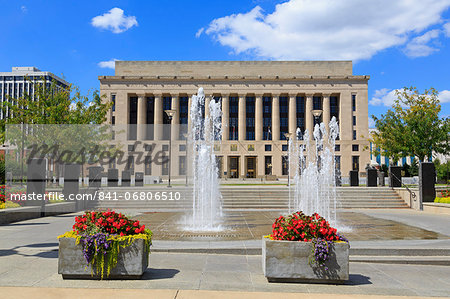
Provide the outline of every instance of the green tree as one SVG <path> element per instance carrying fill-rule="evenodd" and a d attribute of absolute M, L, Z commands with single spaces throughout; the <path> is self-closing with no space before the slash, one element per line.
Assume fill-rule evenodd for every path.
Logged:
<path fill-rule="evenodd" d="M 427 157 L 431 157 L 432 151 L 440 153 L 448 153 L 450 150 L 449 138 L 450 130 L 450 118 L 439 118 L 439 113 L 441 109 L 439 102 L 437 90 L 431 88 L 421 93 L 414 87 L 410 87 L 397 92 L 397 98 L 394 103 L 392 108 L 379 118 L 372 116 L 375 122 L 376 131 L 372 133 L 371 140 L 376 146 L 383 149 L 386 155 L 395 161 L 404 156 L 417 156 L 421 162 Z M 378 154 L 377 149 L 373 153 Z"/>
<path fill-rule="evenodd" d="M 7 117 L 0 121 L 0 137 L 2 142 L 8 141 L 11 145 L 16 145 L 23 161 L 23 149 L 33 144 L 44 145 L 49 147 L 56 146 L 57 150 L 49 152 L 45 157 L 52 159 L 61 157 L 61 153 L 65 151 L 76 152 L 83 149 L 87 152 L 92 148 L 100 145 L 105 148 L 109 148 L 105 141 L 110 139 L 110 131 L 104 124 L 107 114 L 113 103 L 105 103 L 96 91 L 91 101 L 88 96 L 82 96 L 78 89 L 71 86 L 65 89 L 59 88 L 54 80 L 50 85 L 45 80 L 42 84 L 34 84 L 35 91 L 33 95 L 25 94 L 19 98 L 9 98 L 3 102 L 0 108 Z M 86 156 L 85 154 L 75 161 L 84 164 Z M 67 162 L 59 158 L 58 162 Z M 5 129 L 9 130 L 5 137 Z M 60 167 L 56 167 L 57 175 Z M 70 156 L 65 159 L 71 160 Z"/>

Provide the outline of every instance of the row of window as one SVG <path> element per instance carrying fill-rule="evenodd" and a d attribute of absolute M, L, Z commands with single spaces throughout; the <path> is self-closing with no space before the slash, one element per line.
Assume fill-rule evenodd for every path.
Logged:
<path fill-rule="evenodd" d="M 229 173 L 222 172 L 223 166 L 223 157 L 219 156 L 217 157 L 218 171 L 220 177 L 227 176 L 233 178 L 239 178 L 239 157 L 230 157 L 229 166 Z M 256 157 L 246 157 L 247 162 L 246 169 L 246 177 L 255 177 L 256 173 Z M 178 156 L 178 175 L 186 175 L 187 169 L 186 156 Z M 265 175 L 272 175 L 272 156 L 264 156 L 264 168 Z M 152 175 L 152 156 L 146 156 L 144 160 L 144 175 Z M 135 156 L 129 156 L 124 170 L 129 170 L 133 175 L 135 170 Z M 288 169 L 289 165 L 287 156 L 282 156 L 281 162 L 282 164 L 282 175 L 288 175 Z M 359 156 L 352 156 L 352 170 L 359 171 Z M 169 171 L 169 164 L 167 159 L 166 162 L 162 164 L 162 168 L 161 175 L 168 175 Z M 341 168 L 341 156 L 335 156 L 335 168 L 339 171 Z M 110 168 L 115 168 L 116 164 L 115 160 L 112 160 L 109 165 Z M 163 154 L 163 160 L 165 157 Z"/>
<path fill-rule="evenodd" d="M 267 152 L 271 152 L 272 150 L 272 144 L 265 144 L 263 149 Z M 153 151 L 153 149 L 152 144 L 144 144 L 144 150 L 147 151 Z M 136 150 L 135 144 L 129 144 L 128 147 L 128 151 L 131 152 L 137 151 Z M 231 144 L 230 147 L 230 151 L 238 151 L 238 145 L 236 144 Z M 180 144 L 179 147 L 179 151 L 182 152 L 186 151 L 186 145 L 184 144 Z M 255 148 L 253 144 L 249 144 L 248 146 L 247 144 L 247 151 L 255 151 Z M 353 144 L 352 147 L 352 151 L 356 151 L 355 152 L 359 151 L 359 145 L 357 144 Z M 163 144 L 162 147 L 162 151 L 168 151 L 169 149 L 169 145 L 167 144 Z M 286 144 L 282 144 L 282 151 L 288 151 L 288 145 Z M 338 152 L 340 151 L 340 145 L 336 143 L 335 147 L 335 151 Z M 220 144 L 219 146 L 218 144 L 214 146 L 214 150 L 216 151 L 220 151 Z"/>

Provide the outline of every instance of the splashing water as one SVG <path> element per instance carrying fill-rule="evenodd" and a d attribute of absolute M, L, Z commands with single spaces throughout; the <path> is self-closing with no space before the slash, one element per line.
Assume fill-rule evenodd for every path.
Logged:
<path fill-rule="evenodd" d="M 193 201 L 191 218 L 187 224 L 187 229 L 202 231 L 220 230 L 220 220 L 222 215 L 221 196 L 219 189 L 219 183 L 217 159 L 214 153 L 214 142 L 220 142 L 222 133 L 221 122 L 222 113 L 220 103 L 213 100 L 210 102 L 209 107 L 205 107 L 205 98 L 203 88 L 200 87 L 197 95 L 192 95 L 192 100 L 190 112 L 191 126 L 189 134 L 189 152 L 192 153 L 192 167 Z M 203 118 L 203 109 L 208 109 L 210 115 Z"/>
<path fill-rule="evenodd" d="M 310 133 L 306 130 L 303 136 L 298 128 L 295 136 L 289 140 L 289 174 L 293 179 L 293 183 L 290 187 L 289 204 L 289 214 L 300 210 L 309 215 L 317 213 L 330 221 L 330 223 L 336 224 L 336 208 L 337 201 L 335 163 L 334 155 L 335 145 L 335 141 L 338 135 L 339 127 L 334 116 L 329 124 L 329 133 L 327 130 L 325 124 L 315 125 L 313 133 L 314 142 L 310 141 Z M 304 138 L 304 142 L 300 141 Z"/>

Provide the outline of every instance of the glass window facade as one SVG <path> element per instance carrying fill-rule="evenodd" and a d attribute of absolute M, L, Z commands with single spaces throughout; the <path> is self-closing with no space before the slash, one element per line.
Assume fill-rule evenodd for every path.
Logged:
<path fill-rule="evenodd" d="M 301 96 L 297 96 L 296 99 L 296 123 L 298 129 L 299 127 L 302 133 L 305 131 L 305 97 Z"/>
<path fill-rule="evenodd" d="M 246 97 L 246 140 L 255 140 L 255 97 L 250 96 L 252 97 Z"/>
<path fill-rule="evenodd" d="M 266 140 L 272 140 L 271 126 L 272 122 L 272 98 L 269 96 L 263 96 L 262 100 L 263 102 L 263 139 Z"/>
<path fill-rule="evenodd" d="M 238 122 L 239 102 L 239 98 L 236 96 L 233 96 L 229 97 L 229 140 L 238 140 Z"/>
<path fill-rule="evenodd" d="M 285 133 L 289 132 L 288 124 L 289 102 L 289 97 L 285 96 L 280 96 L 279 98 L 280 126 L 280 140 L 286 140 Z"/>
<path fill-rule="evenodd" d="M 330 121 L 332 117 L 335 117 L 338 122 L 339 120 L 339 98 L 336 96 L 330 96 Z"/>

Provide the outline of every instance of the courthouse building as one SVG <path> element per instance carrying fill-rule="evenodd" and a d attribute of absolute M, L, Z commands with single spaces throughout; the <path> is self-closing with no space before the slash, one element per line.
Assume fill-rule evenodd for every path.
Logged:
<path fill-rule="evenodd" d="M 286 138 L 295 134 L 297 128 L 311 132 L 315 124 L 322 122 L 328 123 L 332 117 L 336 117 L 340 128 L 335 150 L 337 166 L 345 177 L 350 170 L 364 171 L 366 164 L 370 162 L 368 135 L 368 75 L 353 75 L 352 61 L 116 61 L 115 76 L 99 76 L 101 92 L 107 100 L 114 103 L 108 122 L 117 126 L 131 125 L 127 133 L 126 144 L 130 160 L 126 167 L 133 171 L 141 171 L 146 174 L 165 177 L 169 173 L 167 164 L 157 165 L 151 163 L 151 154 L 159 150 L 168 151 L 169 137 L 172 142 L 172 160 L 170 174 L 174 177 L 183 177 L 186 172 L 186 148 L 185 133 L 189 124 L 189 109 L 192 95 L 197 93 L 199 87 L 204 87 L 206 107 L 210 101 L 220 101 L 222 109 L 222 140 L 214 148 L 219 161 L 220 176 L 230 178 L 286 177 L 288 172 L 286 158 L 288 146 Z M 142 165 L 135 165 L 134 156 L 137 151 L 150 152 Z M 166 115 L 167 110 L 174 111 L 172 120 Z M 143 142 L 136 149 L 134 145 L 136 139 Z M 171 122 L 171 129 L 164 128 Z"/>

